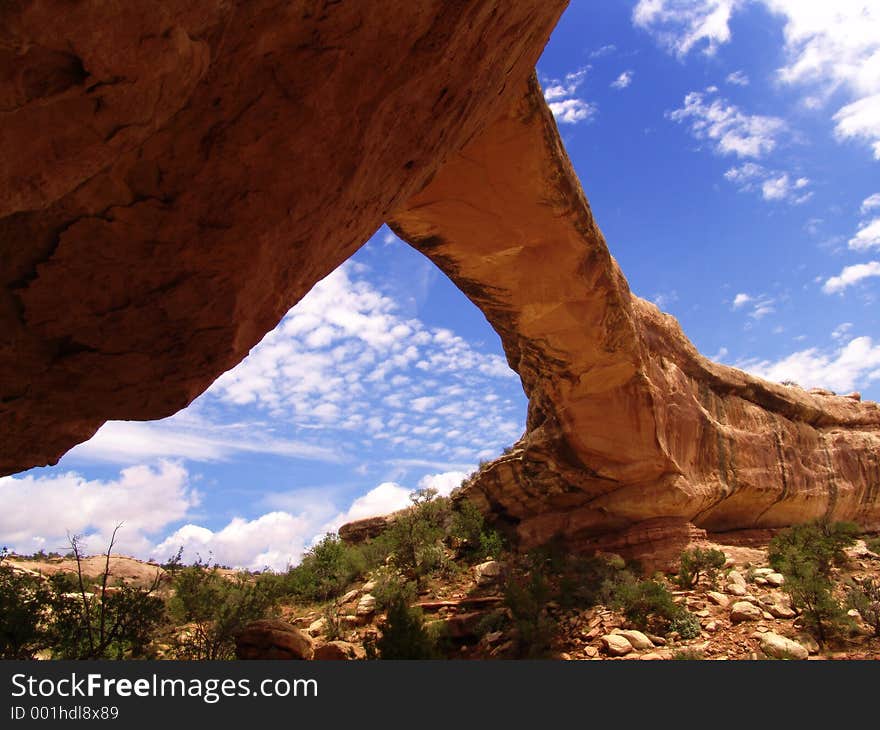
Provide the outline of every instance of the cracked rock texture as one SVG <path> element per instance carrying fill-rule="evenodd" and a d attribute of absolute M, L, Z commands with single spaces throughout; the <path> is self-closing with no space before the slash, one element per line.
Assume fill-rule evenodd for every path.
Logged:
<path fill-rule="evenodd" d="M 271 0 L 132 0 L 114 4 L 95 0 L 11 0 L 0 4 L 0 419 L 0 474 L 54 462 L 108 419 L 158 419 L 181 409 L 242 358 L 317 281 L 341 264 L 455 152 L 511 101 L 532 69 L 565 4 L 564 0 L 482 0 L 390 0 L 381 3 Z"/>
<path fill-rule="evenodd" d="M 876 404 L 768 383 L 702 358 L 673 319 L 631 294 L 599 231 L 532 71 L 564 4 L 564 0 L 387 2 L 381 4 L 255 0 L 130 0 L 112 5 L 94 0 L 16 0 L 0 5 L 0 452 L 0 474 L 53 462 L 109 419 L 156 419 L 181 409 L 244 356 L 316 282 L 349 257 L 385 220 L 450 276 L 495 327 L 529 397 L 528 430 L 514 450 L 483 469 L 464 491 L 531 546 L 560 534 L 574 547 L 593 548 L 604 533 L 637 552 L 662 542 L 675 547 L 699 529 L 774 527 L 824 515 L 878 527 L 880 410 Z"/>

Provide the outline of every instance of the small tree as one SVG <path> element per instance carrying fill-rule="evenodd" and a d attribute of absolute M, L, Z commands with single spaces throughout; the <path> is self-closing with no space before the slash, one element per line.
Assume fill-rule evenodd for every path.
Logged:
<path fill-rule="evenodd" d="M 686 550 L 681 553 L 679 571 L 675 578 L 675 583 L 684 589 L 694 588 L 699 582 L 701 576 L 705 575 L 710 583 L 714 584 L 717 571 L 724 567 L 727 558 L 723 552 L 713 548 L 705 549 L 696 547 L 690 550 Z"/>
<path fill-rule="evenodd" d="M 511 615 L 516 634 L 516 646 L 520 657 L 539 658 L 547 654 L 556 628 L 556 623 L 548 613 L 546 607 L 553 594 L 551 585 L 545 576 L 543 553 L 537 551 L 528 556 L 524 572 L 512 571 L 507 575 L 504 590 L 504 602 Z"/>
<path fill-rule="evenodd" d="M 436 641 L 425 625 L 422 613 L 418 608 L 411 607 L 406 591 L 400 591 L 390 601 L 387 607 L 387 617 L 380 626 L 380 634 L 375 647 L 380 659 L 439 659 Z"/>
<path fill-rule="evenodd" d="M 412 579 L 419 581 L 428 573 L 440 564 L 442 549 L 441 541 L 445 534 L 444 524 L 448 515 L 448 499 L 437 499 L 437 491 L 433 489 L 422 489 L 415 492 L 410 496 L 411 506 L 395 517 L 387 532 L 393 563 Z"/>
<path fill-rule="evenodd" d="M 859 531 L 858 527 L 850 523 L 829 523 L 813 522 L 794 526 L 783 531 L 773 538 L 768 548 L 769 564 L 785 576 L 784 589 L 789 596 L 793 607 L 800 610 L 806 626 L 815 636 L 820 645 L 824 646 L 831 636 L 841 631 L 850 623 L 845 612 L 833 595 L 832 568 L 845 562 L 844 548 L 853 543 Z"/>
<path fill-rule="evenodd" d="M 0 659 L 31 659 L 38 651 L 46 646 L 47 638 L 45 625 L 51 594 L 46 582 L 39 577 L 17 572 L 7 562 L 8 552 L 5 547 L 0 550 Z"/>
<path fill-rule="evenodd" d="M 231 659 L 235 657 L 235 637 L 247 623 L 265 617 L 274 604 L 274 595 L 266 583 L 243 574 L 228 577 L 216 566 L 210 568 L 199 559 L 196 563 L 179 570 L 174 581 L 175 594 L 169 602 L 169 611 L 175 620 L 189 625 L 177 636 L 175 652 L 179 658 L 212 660 Z"/>
<path fill-rule="evenodd" d="M 155 593 L 160 585 L 161 575 L 159 570 L 148 589 L 123 584 L 113 587 L 108 585 L 111 574 L 110 559 L 120 525 L 114 529 L 105 556 L 105 561 L 97 594 L 87 591 L 82 567 L 83 555 L 80 536 L 69 537 L 70 545 L 77 565 L 76 593 L 67 592 L 68 579 L 53 576 L 51 582 L 55 589 L 51 601 L 52 619 L 49 631 L 54 657 L 65 659 L 121 659 L 127 656 L 142 656 L 164 616 L 164 603 Z"/>

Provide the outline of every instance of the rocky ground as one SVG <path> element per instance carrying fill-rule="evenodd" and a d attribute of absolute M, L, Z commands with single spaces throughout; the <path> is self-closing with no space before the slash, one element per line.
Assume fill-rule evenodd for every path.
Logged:
<path fill-rule="evenodd" d="M 585 609 L 565 609 L 553 601 L 546 604 L 546 613 L 556 623 L 551 656 L 562 660 L 635 660 L 704 659 L 710 660 L 803 659 L 880 659 L 880 641 L 855 611 L 849 611 L 856 628 L 853 635 L 822 648 L 807 631 L 784 590 L 784 578 L 768 565 L 766 544 L 738 545 L 702 541 L 699 545 L 724 551 L 728 561 L 713 586 L 704 579 L 692 590 L 679 590 L 665 577 L 674 596 L 700 619 L 701 636 L 688 640 L 647 634 L 630 627 L 622 615 L 601 605 Z M 451 579 L 432 581 L 420 595 L 418 603 L 429 622 L 440 622 L 449 642 L 451 658 L 476 659 L 512 658 L 514 641 L 504 630 L 485 631 L 487 614 L 504 609 L 504 599 L 499 586 L 505 565 L 491 560 Z M 284 608 L 282 617 L 312 637 L 315 658 L 364 658 L 364 641 L 376 636 L 382 616 L 375 611 L 374 581 L 353 585 L 337 604 L 340 629 L 338 636 L 328 637 L 327 611 L 319 607 L 305 611 L 291 607 Z M 850 564 L 835 572 L 841 599 L 845 577 L 857 582 L 869 577 L 880 578 L 880 558 L 860 540 L 847 551 Z"/>

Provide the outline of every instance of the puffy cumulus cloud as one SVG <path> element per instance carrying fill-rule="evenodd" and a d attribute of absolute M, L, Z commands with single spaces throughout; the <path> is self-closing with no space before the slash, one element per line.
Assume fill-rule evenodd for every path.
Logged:
<path fill-rule="evenodd" d="M 85 549 L 94 552 L 105 549 L 115 525 L 125 523 L 117 537 L 117 551 L 145 556 L 151 545 L 150 536 L 185 518 L 191 509 L 200 503 L 200 495 L 190 484 L 187 470 L 179 464 L 163 460 L 156 466 L 132 466 L 121 471 L 118 480 L 85 480 L 80 474 L 69 472 L 47 476 L 28 474 L 0 478 L 0 498 L 5 506 L 0 513 L 0 542 L 24 554 L 41 549 L 63 551 L 68 543 L 67 535 L 85 535 Z"/>
<path fill-rule="evenodd" d="M 841 347 L 830 351 L 823 351 L 817 348 L 806 349 L 792 354 L 777 361 L 749 359 L 738 362 L 735 366 L 768 380 L 776 382 L 791 380 L 805 387 L 824 387 L 839 392 L 851 391 L 880 379 L 880 344 L 875 345 L 870 337 L 864 336 L 854 338 Z"/>
<path fill-rule="evenodd" d="M 640 0 L 633 12 L 633 24 L 651 32 L 662 46 L 681 57 L 705 41 L 705 49 L 709 54 L 731 39 L 730 22 L 733 13 L 749 5 L 763 5 L 782 20 L 787 62 L 777 71 L 781 83 L 800 86 L 808 90 L 804 105 L 811 109 L 820 109 L 838 90 L 850 98 L 833 116 L 836 137 L 841 140 L 861 140 L 872 149 L 875 158 L 880 159 L 880 5 L 874 0 L 839 0 L 835 2 L 808 2 L 804 0 Z"/>
<path fill-rule="evenodd" d="M 623 71 L 610 85 L 612 88 L 620 90 L 627 88 L 632 82 L 634 75 L 634 71 L 630 70 Z"/>
<path fill-rule="evenodd" d="M 421 489 L 435 489 L 442 496 L 447 496 L 463 482 L 469 475 L 462 471 L 450 471 L 437 474 L 433 474 L 427 475 L 419 481 L 418 486 Z"/>
<path fill-rule="evenodd" d="M 745 0 L 639 0 L 632 13 L 632 18 L 635 25 L 648 31 L 666 48 L 680 57 L 687 55 L 695 47 L 702 46 L 705 54 L 713 55 L 719 46 L 729 41 L 731 36 L 729 22 L 734 10 L 743 5 Z"/>
<path fill-rule="evenodd" d="M 732 154 L 742 158 L 762 158 L 776 148 L 779 136 L 787 130 L 787 125 L 783 119 L 777 117 L 747 114 L 738 107 L 724 99 L 718 98 L 708 99 L 709 94 L 697 91 L 686 94 L 682 107 L 667 113 L 668 118 L 679 123 L 689 124 L 690 132 L 696 139 L 708 141 L 717 154 L 726 155 Z"/>
<path fill-rule="evenodd" d="M 822 289 L 827 294 L 843 293 L 849 287 L 858 284 L 866 279 L 880 276 L 880 261 L 871 261 L 871 262 L 852 265 L 843 268 L 839 275 L 828 278 L 823 285 Z"/>
<path fill-rule="evenodd" d="M 195 524 L 187 524 L 176 530 L 151 550 L 160 559 L 175 554 L 182 546 L 184 561 L 194 560 L 197 556 L 234 567 L 255 570 L 283 570 L 298 563 L 306 550 L 328 532 L 334 532 L 346 522 L 393 513 L 410 505 L 413 490 L 394 481 L 386 481 L 353 500 L 349 508 L 328 519 L 326 499 L 315 490 L 307 490 L 296 499 L 297 511 L 276 510 L 250 520 L 237 517 L 217 531 Z M 465 472 L 453 471 L 424 476 L 418 483 L 418 488 L 434 488 L 442 495 L 447 495 L 467 476 Z"/>
<path fill-rule="evenodd" d="M 751 302 L 753 298 L 749 294 L 745 293 L 738 293 L 734 298 L 732 305 L 733 309 L 738 309 Z"/>
<path fill-rule="evenodd" d="M 724 177 L 742 192 L 760 191 L 762 198 L 768 202 L 781 201 L 796 205 L 807 202 L 812 196 L 812 192 L 806 190 L 810 182 L 807 177 L 794 177 L 785 172 L 768 169 L 756 163 L 748 162 L 738 166 L 732 167 L 725 172 Z"/>
<path fill-rule="evenodd" d="M 179 548 L 183 547 L 183 560 L 188 563 L 198 557 L 232 567 L 253 570 L 273 569 L 282 570 L 299 561 L 309 542 L 314 537 L 316 525 L 304 515 L 294 515 L 288 512 L 274 511 L 252 520 L 236 517 L 220 530 L 215 531 L 193 524 L 187 524 L 175 531 L 153 549 L 159 559 L 175 554 Z"/>
<path fill-rule="evenodd" d="M 859 227 L 855 235 L 849 240 L 848 244 L 849 248 L 858 251 L 865 251 L 874 248 L 880 247 L 880 216 L 871 220 L 862 222 Z"/>
<path fill-rule="evenodd" d="M 545 80 L 544 97 L 557 122 L 567 124 L 576 124 L 580 122 L 590 120 L 599 109 L 595 103 L 588 102 L 577 96 L 578 90 L 586 78 L 589 70 L 589 65 L 569 73 L 562 79 L 553 79 Z"/>
<path fill-rule="evenodd" d="M 731 305 L 731 310 L 748 310 L 748 316 L 753 319 L 759 320 L 772 313 L 775 312 L 775 300 L 765 295 L 759 295 L 753 296 L 743 292 L 735 295 Z"/>
<path fill-rule="evenodd" d="M 93 438 L 71 452 L 71 459 L 129 464 L 163 457 L 220 462 L 252 453 L 341 464 L 370 454 L 371 463 L 381 463 L 388 453 L 399 459 L 417 456 L 435 461 L 440 454 L 457 463 L 471 463 L 479 458 L 476 444 L 499 449 L 520 435 L 524 415 L 522 387 L 502 356 L 482 351 L 449 329 L 426 326 L 421 320 L 402 315 L 398 304 L 368 281 L 365 267 L 349 262 L 320 282 L 237 367 L 220 376 L 206 393 L 178 415 L 153 423 L 109 422 Z"/>

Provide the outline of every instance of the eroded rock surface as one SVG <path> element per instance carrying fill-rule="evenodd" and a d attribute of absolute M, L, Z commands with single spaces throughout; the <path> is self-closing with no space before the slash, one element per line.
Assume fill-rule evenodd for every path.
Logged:
<path fill-rule="evenodd" d="M 320 0 L 129 0 L 111 5 L 95 0 L 18 0 L 0 6 L 0 474 L 54 462 L 109 419 L 151 420 L 173 414 L 206 389 L 217 376 L 238 363 L 308 290 L 356 251 L 384 220 L 429 181 L 443 160 L 465 144 L 518 94 L 566 3 L 562 0 L 485 1 L 435 0 L 343 3 Z"/>
<path fill-rule="evenodd" d="M 674 318 L 632 295 L 596 224 L 534 78 L 515 105 L 446 163 L 433 181 L 393 217 L 393 227 L 448 274 L 481 309 L 501 337 L 510 365 L 520 374 L 529 402 L 527 433 L 512 451 L 482 470 L 465 494 L 514 526 L 523 546 L 539 545 L 558 535 L 574 546 L 592 547 L 601 532 L 630 531 L 632 545 L 660 540 L 687 543 L 688 522 L 713 530 L 780 526 L 819 517 L 851 519 L 873 528 L 880 518 L 880 409 L 876 403 L 770 383 L 704 359 L 687 339 Z"/>
<path fill-rule="evenodd" d="M 442 268 L 488 317 L 529 397 L 528 431 L 514 450 L 481 471 L 465 492 L 531 546 L 560 535 L 574 547 L 593 548 L 604 534 L 630 547 L 686 541 L 695 529 L 771 528 L 823 515 L 879 527 L 880 411 L 876 403 L 771 384 L 704 359 L 671 317 L 632 295 L 596 224 L 531 70 L 565 3 L 561 0 L 388 2 L 378 6 L 355 3 L 206 0 L 129 1 L 108 10 L 104 3 L 21 0 L 0 6 L 0 332 L 0 474 L 51 463 L 110 419 L 152 419 L 172 415 L 244 356 L 314 284 L 352 254 L 384 220 Z"/>

